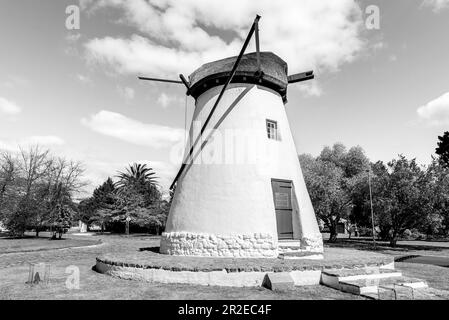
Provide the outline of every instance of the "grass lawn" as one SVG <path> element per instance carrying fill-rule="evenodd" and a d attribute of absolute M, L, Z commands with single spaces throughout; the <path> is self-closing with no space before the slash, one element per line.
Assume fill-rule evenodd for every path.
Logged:
<path fill-rule="evenodd" d="M 441 290 L 449 290 L 449 268 L 442 267 L 424 264 L 400 262 L 395 263 L 397 269 L 403 272 L 404 275 L 410 277 L 425 279 L 430 287 Z"/>
<path fill-rule="evenodd" d="M 129 237 L 111 235 L 107 236 L 93 236 L 93 240 L 102 239 L 104 246 L 62 250 L 53 250 L 4 254 L 0 255 L 0 299 L 197 299 L 299 299 L 303 300 L 312 299 L 362 299 L 362 298 L 323 286 L 305 286 L 282 292 L 275 292 L 262 288 L 238 288 L 149 283 L 119 279 L 92 271 L 96 256 L 108 252 L 113 253 L 130 251 L 143 247 L 157 246 L 159 242 L 158 238 L 146 236 L 139 236 Z M 32 286 L 25 284 L 28 278 L 29 267 L 27 262 L 43 262 L 51 264 L 52 269 L 49 284 Z M 67 266 L 77 266 L 80 271 L 80 288 L 71 290 L 66 287 L 67 274 L 65 273 Z M 0 239 L 0 243 L 5 240 Z"/>
<path fill-rule="evenodd" d="M 0 237 L 0 254 L 8 253 L 25 252 L 66 248 L 75 247 L 87 246 L 92 245 L 99 244 L 99 239 L 92 240 L 90 239 L 81 239 L 69 238 L 63 237 L 62 239 L 54 240 L 50 240 L 50 235 L 46 233 L 38 237 L 27 235 L 23 238 L 17 239 L 16 238 Z"/>
<path fill-rule="evenodd" d="M 262 288 L 239 288 L 150 283 L 119 279 L 106 275 L 100 274 L 92 270 L 96 257 L 104 254 L 115 255 L 136 252 L 141 248 L 158 247 L 160 238 L 146 235 L 133 235 L 129 237 L 116 235 L 95 235 L 87 238 L 80 236 L 66 235 L 67 240 L 55 241 L 50 241 L 46 238 L 38 239 L 33 238 L 25 239 L 8 240 L 0 238 L 0 250 L 4 250 L 0 255 L 0 299 L 194 299 L 198 300 L 215 299 L 294 299 L 302 300 L 311 299 L 364 299 L 357 296 L 345 293 L 323 286 L 305 286 L 282 292 L 275 292 Z M 396 263 L 398 270 L 403 271 L 404 275 L 423 279 L 427 281 L 431 287 L 443 290 L 449 290 L 449 269 L 440 267 L 426 265 L 406 263 Z M 50 284 L 46 285 L 40 285 L 30 286 L 24 283 L 28 280 L 29 262 L 34 263 L 41 262 L 51 264 Z M 80 289 L 68 289 L 66 285 L 67 276 L 65 269 L 70 266 L 77 266 L 80 271 Z M 78 244 L 82 241 L 97 243 L 98 239 L 102 241 L 103 245 L 80 248 L 68 248 L 64 250 L 41 250 L 42 248 L 49 249 L 48 245 L 67 243 Z M 379 248 L 375 251 L 400 256 L 419 253 L 424 254 L 429 251 L 403 248 L 396 249 L 386 248 Z M 352 244 L 348 246 L 353 252 L 353 257 L 366 254 L 368 246 Z M 449 249 L 433 248 L 434 252 L 429 254 L 448 254 Z M 13 252 L 21 249 L 32 250 L 27 252 Z M 338 243 L 340 247 L 346 243 Z"/>
<path fill-rule="evenodd" d="M 337 247 L 348 248 L 365 251 L 372 251 L 394 256 L 395 257 L 401 257 L 411 255 L 418 255 L 441 256 L 449 257 L 449 242 L 416 241 L 398 241 L 397 247 L 390 247 L 388 242 L 384 241 L 376 241 L 377 246 L 374 248 L 371 240 L 361 239 L 353 238 L 355 239 L 338 239 L 336 243 L 330 243 L 325 241 L 326 246 L 337 248 Z"/>

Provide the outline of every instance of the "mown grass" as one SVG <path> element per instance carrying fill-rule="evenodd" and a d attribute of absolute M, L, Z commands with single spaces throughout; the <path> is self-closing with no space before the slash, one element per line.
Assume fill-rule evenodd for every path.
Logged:
<path fill-rule="evenodd" d="M 62 261 L 52 264 L 51 282 L 47 285 L 37 285 L 31 286 L 26 284 L 29 269 L 25 266 L 4 269 L 0 269 L 0 299 L 46 299 L 74 299 L 93 300 L 116 299 L 183 299 L 190 300 L 225 299 L 259 299 L 264 300 L 268 299 L 319 300 L 343 300 L 364 299 L 359 297 L 322 286 L 313 286 L 297 287 L 291 290 L 280 292 L 274 292 L 264 288 L 242 288 L 186 285 L 180 284 L 170 284 L 150 283 L 120 279 L 98 273 L 92 270 L 93 264 L 92 259 Z M 66 283 L 68 274 L 65 273 L 65 268 L 73 264 L 80 268 L 80 284 L 79 289 L 68 289 Z"/>
<path fill-rule="evenodd" d="M 23 238 L 10 238 L 5 236 L 5 237 L 0 238 L 0 254 L 10 253 L 25 252 L 32 252 L 37 251 L 58 249 L 76 247 L 88 246 L 98 244 L 102 242 L 97 239 L 82 239 L 66 238 L 55 240 L 50 240 L 50 237 L 46 236 L 34 237 L 36 236 L 26 236 Z"/>

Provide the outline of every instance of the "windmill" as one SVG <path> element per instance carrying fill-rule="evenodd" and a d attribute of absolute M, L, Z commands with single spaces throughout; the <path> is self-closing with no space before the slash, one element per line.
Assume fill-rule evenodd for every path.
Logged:
<path fill-rule="evenodd" d="M 256 16 L 248 35 L 238 56 L 223 59 L 205 64 L 192 73 L 187 80 L 182 74 L 178 80 L 138 77 L 146 80 L 183 84 L 187 90 L 186 94 L 196 99 L 184 160 L 170 187 L 175 190 L 165 232 L 162 234 L 160 251 L 165 254 L 197 256 L 250 257 L 276 257 L 287 248 L 302 252 L 319 253 L 323 251 L 322 240 L 313 208 L 305 184 L 285 109 L 288 84 L 314 79 L 313 70 L 288 76 L 287 63 L 272 52 L 260 52 L 258 23 L 261 16 Z M 213 161 L 221 151 L 216 142 L 230 132 L 234 134 L 232 141 L 240 142 L 245 140 L 239 133 L 250 132 L 249 136 L 257 139 L 242 148 L 247 151 L 258 145 L 255 152 L 246 152 L 248 157 L 254 156 L 251 161 L 235 162 L 235 148 L 230 152 L 226 149 L 221 161 Z M 256 52 L 245 54 L 248 44 L 255 33 Z M 209 163 L 198 161 L 209 157 Z"/>

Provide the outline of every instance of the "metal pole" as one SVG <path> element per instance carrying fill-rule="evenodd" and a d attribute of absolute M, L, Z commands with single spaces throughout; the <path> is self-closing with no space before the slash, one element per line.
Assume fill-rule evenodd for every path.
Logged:
<path fill-rule="evenodd" d="M 369 184 L 370 202 L 371 211 L 372 229 L 372 234 L 373 242 L 374 246 L 376 246 L 375 235 L 374 216 L 373 206 L 372 197 L 371 178 L 370 171 L 371 173 L 371 170 L 367 170 L 368 172 Z"/>

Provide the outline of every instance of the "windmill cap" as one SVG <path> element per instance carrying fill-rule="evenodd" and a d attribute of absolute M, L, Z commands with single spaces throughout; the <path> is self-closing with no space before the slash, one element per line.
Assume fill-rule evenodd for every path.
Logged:
<path fill-rule="evenodd" d="M 233 78 L 231 83 L 248 83 L 261 85 L 273 89 L 281 95 L 285 102 L 288 82 L 288 68 L 287 63 L 278 56 L 271 52 L 260 52 L 260 60 L 262 75 L 258 71 L 257 56 L 255 52 L 243 55 L 239 65 Z M 214 87 L 222 85 L 226 82 L 238 56 L 235 56 L 204 64 L 189 76 L 190 84 L 190 94 L 196 99 L 204 92 Z"/>

